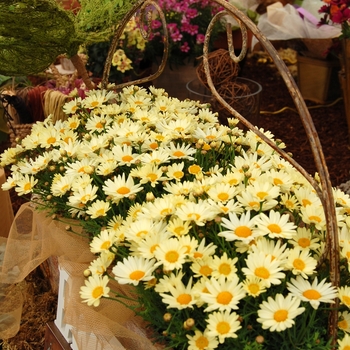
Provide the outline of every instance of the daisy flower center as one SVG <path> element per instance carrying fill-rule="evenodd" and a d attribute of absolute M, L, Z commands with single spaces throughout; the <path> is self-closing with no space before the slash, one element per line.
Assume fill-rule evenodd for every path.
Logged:
<path fill-rule="evenodd" d="M 311 201 L 307 200 L 309 199 L 304 199 L 302 200 L 302 204 L 305 208 L 307 205 L 311 205 L 312 204 Z"/>
<path fill-rule="evenodd" d="M 342 320 L 338 322 L 338 327 L 344 330 L 348 328 L 348 324 L 346 320 Z"/>
<path fill-rule="evenodd" d="M 200 268 L 200 273 L 204 276 L 208 276 L 212 273 L 212 269 L 207 265 L 205 265 Z"/>
<path fill-rule="evenodd" d="M 255 269 L 255 275 L 260 278 L 264 279 L 268 279 L 270 277 L 270 273 L 269 273 L 268 269 L 267 269 L 264 267 L 259 267 Z"/>
<path fill-rule="evenodd" d="M 240 226 L 236 228 L 235 233 L 238 237 L 243 237 L 245 238 L 251 236 L 252 232 L 250 228 L 246 226 Z"/>
<path fill-rule="evenodd" d="M 104 250 L 109 249 L 110 245 L 110 241 L 106 241 L 102 243 L 101 248 L 102 249 Z"/>
<path fill-rule="evenodd" d="M 178 179 L 182 178 L 184 175 L 185 174 L 181 171 L 178 171 L 174 172 L 174 177 Z"/>
<path fill-rule="evenodd" d="M 248 288 L 250 293 L 254 295 L 258 293 L 260 290 L 259 285 L 254 283 L 253 283 L 249 285 Z"/>
<path fill-rule="evenodd" d="M 161 210 L 160 214 L 163 216 L 166 216 L 171 214 L 172 212 L 173 211 L 169 208 L 164 208 L 166 209 Z M 176 233 L 176 230 L 175 231 Z"/>
<path fill-rule="evenodd" d="M 172 154 L 176 157 L 182 157 L 186 154 L 181 151 L 176 151 Z"/>
<path fill-rule="evenodd" d="M 141 230 L 143 231 L 139 231 L 136 235 L 137 237 L 141 237 L 145 235 L 147 235 L 148 231 L 146 230 Z"/>
<path fill-rule="evenodd" d="M 188 170 L 191 174 L 195 174 L 199 173 L 201 168 L 197 165 L 191 165 L 188 169 Z"/>
<path fill-rule="evenodd" d="M 157 244 L 153 245 L 150 249 L 150 251 L 153 255 L 154 252 L 159 246 L 160 245 Z"/>
<path fill-rule="evenodd" d="M 348 345 L 347 345 L 342 349 L 345 350 L 350 350 L 350 346 Z"/>
<path fill-rule="evenodd" d="M 129 162 L 134 159 L 133 158 L 133 157 L 129 155 L 126 155 L 122 157 L 122 161 Z"/>
<path fill-rule="evenodd" d="M 26 183 L 24 186 L 24 190 L 27 191 L 29 191 L 31 188 L 31 184 L 30 183 Z"/>
<path fill-rule="evenodd" d="M 274 314 L 274 320 L 277 322 L 281 322 L 285 321 L 288 317 L 288 311 L 283 309 L 279 310 L 277 310 Z"/>
<path fill-rule="evenodd" d="M 155 142 L 154 142 L 150 144 L 149 147 L 154 150 L 158 148 L 158 144 Z"/>
<path fill-rule="evenodd" d="M 276 177 L 273 181 L 273 183 L 277 186 L 278 185 L 282 185 L 283 183 L 283 181 L 281 179 L 277 178 Z"/>
<path fill-rule="evenodd" d="M 203 254 L 199 252 L 195 252 L 193 255 L 193 257 L 199 259 L 197 258 L 202 258 L 203 256 Z"/>
<path fill-rule="evenodd" d="M 192 298 L 190 294 L 181 294 L 176 298 L 178 299 L 176 299 L 178 303 L 182 305 L 186 305 L 190 303 L 192 300 Z"/>
<path fill-rule="evenodd" d="M 317 291 L 313 289 L 308 289 L 310 290 L 307 290 L 303 292 L 303 296 L 309 299 L 310 300 L 318 300 L 321 296 L 321 294 Z"/>
<path fill-rule="evenodd" d="M 349 260 L 350 258 L 350 252 L 348 252 L 350 251 L 346 252 L 346 256 Z"/>
<path fill-rule="evenodd" d="M 56 142 L 56 138 L 54 137 L 50 137 L 47 139 L 47 143 L 50 144 L 52 144 Z"/>
<path fill-rule="evenodd" d="M 166 261 L 170 262 L 171 263 L 177 262 L 179 257 L 179 256 L 178 252 L 174 251 L 170 251 L 166 253 L 165 257 Z"/>
<path fill-rule="evenodd" d="M 295 259 L 293 262 L 293 264 L 294 268 L 295 268 L 299 270 L 304 270 L 305 266 L 305 264 L 303 260 L 299 259 Z"/>
<path fill-rule="evenodd" d="M 218 194 L 218 198 L 222 201 L 226 201 L 229 197 L 229 195 L 227 193 L 223 192 Z"/>
<path fill-rule="evenodd" d="M 190 213 L 187 215 L 188 219 L 197 220 L 201 219 L 200 218 L 200 215 L 197 213 Z"/>
<path fill-rule="evenodd" d="M 118 194 L 125 195 L 129 193 L 130 191 L 131 190 L 127 187 L 120 187 L 117 191 Z"/>
<path fill-rule="evenodd" d="M 99 102 L 97 101 L 93 101 L 91 104 L 92 107 L 95 107 L 99 105 Z"/>
<path fill-rule="evenodd" d="M 321 218 L 318 216 L 312 215 L 314 216 L 310 216 L 309 219 L 311 221 L 317 222 L 320 223 L 321 222 Z"/>
<path fill-rule="evenodd" d="M 209 344 L 209 342 L 207 338 L 203 336 L 200 336 L 195 342 L 196 347 L 201 350 L 207 348 Z"/>
<path fill-rule="evenodd" d="M 280 234 L 282 231 L 279 225 L 275 224 L 271 224 L 266 227 L 273 233 L 275 233 Z"/>
<path fill-rule="evenodd" d="M 342 297 L 342 301 L 345 305 L 349 306 L 350 304 L 350 297 L 349 297 L 345 295 Z"/>
<path fill-rule="evenodd" d="M 179 226 L 175 228 L 174 231 L 178 236 L 181 236 L 184 231 L 185 230 L 183 226 Z"/>
<path fill-rule="evenodd" d="M 225 263 L 224 263 L 220 265 L 218 271 L 219 269 L 219 273 L 226 276 L 230 274 L 231 272 L 231 268 L 229 264 Z"/>
<path fill-rule="evenodd" d="M 157 175 L 155 173 L 151 173 L 146 176 L 152 181 L 152 182 L 156 180 L 157 180 Z"/>
<path fill-rule="evenodd" d="M 310 240 L 307 238 L 300 238 L 298 241 L 299 246 L 303 247 L 304 248 L 309 247 L 310 245 Z"/>
<path fill-rule="evenodd" d="M 143 278 L 145 274 L 145 272 L 140 270 L 136 270 L 131 273 L 130 272 L 129 278 L 133 280 L 139 280 Z"/>
<path fill-rule="evenodd" d="M 268 196 L 268 193 L 263 191 L 261 191 L 257 193 L 257 197 L 261 200 L 265 200 L 263 199 Z"/>
<path fill-rule="evenodd" d="M 98 129 L 99 129 L 103 127 L 102 123 L 100 122 L 99 122 L 94 126 Z"/>
<path fill-rule="evenodd" d="M 217 298 L 216 298 L 218 303 L 224 305 L 228 305 L 231 301 L 233 297 L 231 293 L 227 291 L 222 291 L 224 292 L 220 292 L 217 296 Z"/>
<path fill-rule="evenodd" d="M 225 334 L 229 333 L 230 329 L 230 324 L 229 326 L 228 322 L 222 321 L 217 324 L 216 329 L 219 334 Z"/>
<path fill-rule="evenodd" d="M 97 215 L 98 216 L 103 216 L 105 214 L 105 210 L 103 209 L 99 209 L 99 211 L 98 209 L 96 213 Z"/>
<path fill-rule="evenodd" d="M 92 292 L 92 297 L 96 299 L 98 299 L 103 293 L 103 288 L 102 286 L 98 286 L 94 288 Z"/>

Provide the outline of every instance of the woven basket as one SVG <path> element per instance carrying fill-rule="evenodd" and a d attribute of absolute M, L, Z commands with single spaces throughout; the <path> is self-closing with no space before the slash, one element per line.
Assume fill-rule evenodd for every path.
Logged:
<path fill-rule="evenodd" d="M 31 133 L 31 131 L 33 124 L 12 124 L 9 127 L 10 132 L 9 133 L 9 139 L 8 144 L 9 142 L 9 147 L 16 147 L 16 144 L 17 146 L 19 140 L 21 140 Z"/>

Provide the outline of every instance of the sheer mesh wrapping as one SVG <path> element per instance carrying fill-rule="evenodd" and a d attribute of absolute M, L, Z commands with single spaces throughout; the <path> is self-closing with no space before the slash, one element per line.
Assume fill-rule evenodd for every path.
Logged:
<path fill-rule="evenodd" d="M 80 288 L 84 283 L 83 271 L 87 268 L 93 259 L 93 255 L 89 249 L 89 239 L 81 235 L 66 231 L 65 227 L 69 224 L 74 225 L 74 222 L 59 222 L 45 216 L 45 213 L 35 211 L 31 204 L 26 204 L 21 207 L 16 216 L 6 240 L 6 248 L 0 276 L 0 283 L 14 288 L 16 283 L 20 282 L 33 270 L 51 256 L 58 256 L 59 265 L 68 273 L 69 277 L 67 282 L 68 286 L 65 290 L 64 303 L 65 314 L 64 319 L 65 323 L 72 325 L 72 332 L 79 348 L 86 350 L 94 350 L 97 342 L 104 349 L 126 349 L 130 350 L 157 349 L 148 338 L 142 320 L 136 317 L 130 309 L 115 301 L 103 299 L 99 307 L 90 307 L 81 301 L 79 293 Z M 110 284 L 111 289 L 132 297 L 132 288 L 114 282 Z M 15 335 L 19 328 L 6 329 L 6 337 L 1 336 L 1 323 L 2 309 L 0 309 L 0 338 L 7 339 Z M 18 313 L 18 298 L 12 298 L 12 309 L 17 310 L 17 320 L 19 325 L 21 309 Z M 75 225 L 73 230 L 78 231 Z"/>

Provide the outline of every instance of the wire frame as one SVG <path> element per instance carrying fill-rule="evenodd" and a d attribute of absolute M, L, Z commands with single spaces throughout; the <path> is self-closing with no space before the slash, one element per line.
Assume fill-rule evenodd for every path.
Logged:
<path fill-rule="evenodd" d="M 225 0 L 211 0 L 223 9 L 213 17 L 207 29 L 203 51 L 203 63 L 207 81 L 212 94 L 220 104 L 244 125 L 251 130 L 298 170 L 310 183 L 317 193 L 322 203 L 326 218 L 327 232 L 326 249 L 320 260 L 319 265 L 328 257 L 330 265 L 329 276 L 333 286 L 338 287 L 340 282 L 339 263 L 339 244 L 335 205 L 330 178 L 320 140 L 308 109 L 296 83 L 285 64 L 272 44 L 261 32 L 256 25 L 241 11 Z M 242 35 L 242 48 L 239 55 L 235 55 L 232 34 L 230 23 L 226 26 L 229 53 L 232 60 L 237 63 L 241 61 L 247 53 L 248 35 L 248 30 L 254 35 L 264 49 L 270 56 L 282 77 L 286 85 L 301 119 L 304 129 L 308 136 L 314 160 L 319 176 L 320 184 L 298 163 L 285 152 L 279 148 L 260 131 L 227 103 L 217 91 L 213 83 L 210 73 L 208 58 L 210 37 L 215 24 L 225 16 L 229 16 L 238 22 Z M 162 60 L 157 72 L 145 78 L 117 85 L 115 88 L 119 89 L 129 85 L 145 83 L 153 80 L 162 74 L 166 64 L 169 48 L 169 40 L 164 13 L 156 2 L 151 0 L 139 0 L 116 30 L 106 61 L 101 87 L 106 88 L 113 55 L 120 37 L 127 23 L 136 12 L 140 13 L 141 20 L 149 23 L 150 15 L 149 10 L 151 5 L 158 12 L 161 20 L 164 32 L 164 50 Z M 328 327 L 328 333 L 332 340 L 332 346 L 336 345 L 339 301 L 337 297 L 329 314 Z M 150 33 L 142 33 L 146 39 Z"/>

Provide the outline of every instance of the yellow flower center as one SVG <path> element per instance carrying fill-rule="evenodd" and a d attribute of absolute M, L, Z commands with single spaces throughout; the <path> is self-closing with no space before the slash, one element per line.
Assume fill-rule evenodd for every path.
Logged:
<path fill-rule="evenodd" d="M 203 254 L 199 252 L 195 252 L 193 255 L 193 257 L 198 259 L 203 257 Z"/>
<path fill-rule="evenodd" d="M 148 231 L 146 230 L 142 230 L 138 232 L 137 232 L 136 236 L 139 237 L 141 237 L 148 234 Z"/>
<path fill-rule="evenodd" d="M 321 294 L 316 290 L 312 289 L 308 289 L 310 290 L 307 290 L 302 293 L 304 297 L 305 297 L 310 300 L 319 300 L 317 299 L 321 298 Z"/>
<path fill-rule="evenodd" d="M 184 176 L 184 173 L 181 171 L 175 171 L 173 174 L 175 178 L 180 179 Z"/>
<path fill-rule="evenodd" d="M 147 179 L 148 177 L 152 183 L 153 182 L 156 181 L 158 177 L 157 174 L 153 173 L 151 173 L 147 175 Z"/>
<path fill-rule="evenodd" d="M 259 294 L 257 293 L 261 290 L 260 289 L 259 285 L 255 283 L 251 283 L 250 285 L 249 283 L 248 289 L 251 294 L 254 295 Z"/>
<path fill-rule="evenodd" d="M 92 292 L 92 296 L 95 300 L 96 299 L 100 298 L 103 294 L 103 288 L 102 286 L 98 286 L 94 288 Z"/>
<path fill-rule="evenodd" d="M 301 201 L 303 206 L 306 207 L 307 205 L 311 205 L 312 204 L 310 200 L 306 199 L 304 199 Z"/>
<path fill-rule="evenodd" d="M 200 350 L 204 350 L 205 349 L 209 346 L 209 342 L 207 338 L 205 336 L 201 336 L 197 338 L 195 342 L 196 347 Z"/>
<path fill-rule="evenodd" d="M 129 193 L 130 193 L 130 189 L 127 187 L 123 186 L 123 187 L 118 188 L 116 192 L 121 195 L 125 195 Z"/>
<path fill-rule="evenodd" d="M 274 178 L 273 183 L 275 184 L 273 185 L 279 186 L 277 185 L 282 185 L 283 183 L 283 181 L 282 180 L 278 178 Z"/>
<path fill-rule="evenodd" d="M 310 240 L 311 239 L 306 238 L 302 237 L 304 238 L 300 238 L 298 241 L 299 246 L 303 247 L 304 248 L 309 247 L 311 243 Z"/>
<path fill-rule="evenodd" d="M 222 263 L 219 267 L 218 271 L 219 271 L 220 274 L 227 276 L 231 273 L 231 267 L 230 265 L 226 263 Z"/>
<path fill-rule="evenodd" d="M 226 201 L 229 197 L 229 195 L 227 193 L 223 192 L 218 194 L 218 199 L 222 201 Z"/>
<path fill-rule="evenodd" d="M 47 140 L 47 143 L 50 144 L 52 144 L 56 142 L 56 138 L 52 136 L 53 137 L 49 137 Z"/>
<path fill-rule="evenodd" d="M 129 155 L 126 155 L 122 157 L 122 161 L 127 162 L 129 162 L 133 160 L 134 158 L 133 157 Z"/>
<path fill-rule="evenodd" d="M 97 101 L 93 101 L 91 104 L 92 107 L 95 107 L 99 105 L 99 102 Z"/>
<path fill-rule="evenodd" d="M 199 271 L 201 275 L 206 276 L 206 277 L 211 275 L 212 271 L 212 268 L 207 265 L 203 265 L 203 267 L 202 265 Z"/>
<path fill-rule="evenodd" d="M 69 126 L 71 129 L 75 129 L 78 125 L 77 126 L 77 122 L 73 121 L 75 122 L 71 122 L 69 125 Z M 77 110 L 77 106 L 73 106 L 71 110 L 71 111 L 75 112 Z"/>
<path fill-rule="evenodd" d="M 350 297 L 345 295 L 343 297 L 342 295 L 342 299 L 341 297 L 343 303 L 348 306 L 350 305 Z"/>
<path fill-rule="evenodd" d="M 346 345 L 343 349 L 344 350 L 350 350 L 350 345 Z"/>
<path fill-rule="evenodd" d="M 294 259 L 293 264 L 294 268 L 301 271 L 304 270 L 306 265 L 305 264 L 303 260 L 298 258 L 296 259 Z"/>
<path fill-rule="evenodd" d="M 98 216 L 104 216 L 105 214 L 105 210 L 103 209 L 99 209 L 98 211 L 97 209 L 96 216 L 100 217 Z"/>
<path fill-rule="evenodd" d="M 217 138 L 213 135 L 207 135 L 206 138 L 208 140 L 213 140 Z"/>
<path fill-rule="evenodd" d="M 137 281 L 141 279 L 145 276 L 145 272 L 140 270 L 136 270 L 132 272 L 131 272 L 129 276 L 130 279 L 133 280 L 137 280 Z"/>
<path fill-rule="evenodd" d="M 311 222 L 315 222 L 320 223 L 322 221 L 320 217 L 318 216 L 313 215 L 309 217 L 309 219 Z"/>
<path fill-rule="evenodd" d="M 110 241 L 107 241 L 103 242 L 100 248 L 103 250 L 106 250 L 110 248 L 111 243 Z"/>
<path fill-rule="evenodd" d="M 181 294 L 176 298 L 177 302 L 181 305 L 188 305 L 192 300 L 192 298 L 190 294 L 187 294 L 183 293 L 185 294 Z"/>
<path fill-rule="evenodd" d="M 187 218 L 193 220 L 198 220 L 200 219 L 200 215 L 196 213 L 189 213 L 188 215 L 187 213 Z"/>
<path fill-rule="evenodd" d="M 277 322 L 281 322 L 285 321 L 288 317 L 288 311 L 283 309 L 281 309 L 277 311 L 274 314 L 274 320 Z"/>
<path fill-rule="evenodd" d="M 171 263 L 174 263 L 178 261 L 179 257 L 179 253 L 176 251 L 168 251 L 165 255 L 165 260 Z"/>
<path fill-rule="evenodd" d="M 190 174 L 197 174 L 199 173 L 201 169 L 200 166 L 196 165 L 192 165 L 190 166 L 189 166 L 188 170 Z"/>
<path fill-rule="evenodd" d="M 228 291 L 224 291 L 219 293 L 218 294 L 216 298 L 216 299 L 218 303 L 224 305 L 228 305 L 231 301 L 233 299 L 233 295 L 229 292 Z"/>
<path fill-rule="evenodd" d="M 346 254 L 347 259 L 350 260 L 350 251 L 347 251 Z"/>
<path fill-rule="evenodd" d="M 184 155 L 186 154 L 181 151 L 176 151 L 172 154 L 176 157 L 181 157 L 186 156 Z"/>
<path fill-rule="evenodd" d="M 29 182 L 25 184 L 24 187 L 24 191 L 28 191 L 31 190 L 31 182 L 30 184 Z"/>
<path fill-rule="evenodd" d="M 231 328 L 228 322 L 224 321 L 222 321 L 217 323 L 216 329 L 219 334 L 225 334 L 229 333 L 229 332 Z"/>
<path fill-rule="evenodd" d="M 184 227 L 183 226 L 179 226 L 175 228 L 173 229 L 175 230 L 173 230 L 176 235 L 181 236 L 184 231 Z"/>
<path fill-rule="evenodd" d="M 160 245 L 157 244 L 153 245 L 150 249 L 150 251 L 153 255 L 154 252 L 159 246 Z"/>
<path fill-rule="evenodd" d="M 276 224 L 271 224 L 266 227 L 272 232 L 270 233 L 275 233 L 280 234 L 282 231 L 280 226 Z"/>
<path fill-rule="evenodd" d="M 99 129 L 103 128 L 103 124 L 101 122 L 97 122 L 99 123 L 96 123 L 95 127 L 98 129 Z"/>
<path fill-rule="evenodd" d="M 252 232 L 250 228 L 246 226 L 239 226 L 235 229 L 235 233 L 238 237 L 242 237 L 245 238 L 251 236 Z"/>
<path fill-rule="evenodd" d="M 255 201 L 252 201 L 248 203 L 251 208 L 259 208 L 260 204 L 259 203 Z"/>
<path fill-rule="evenodd" d="M 346 320 L 345 319 L 338 322 L 338 327 L 341 329 L 346 330 L 348 328 L 348 324 Z"/>
<path fill-rule="evenodd" d="M 238 180 L 236 179 L 232 179 L 229 181 L 229 185 L 233 186 L 237 184 L 238 182 Z"/>
<path fill-rule="evenodd" d="M 184 131 L 184 128 L 182 127 L 177 127 L 176 126 L 175 131 L 180 132 Z"/>
<path fill-rule="evenodd" d="M 264 198 L 268 196 L 268 193 L 263 191 L 261 191 L 256 194 L 257 196 L 260 200 L 264 200 Z"/>
<path fill-rule="evenodd" d="M 162 209 L 160 213 L 163 217 L 164 216 L 171 215 L 172 211 L 171 208 L 164 208 L 166 209 Z"/>
<path fill-rule="evenodd" d="M 154 142 L 150 144 L 149 147 L 154 150 L 158 148 L 158 144 L 155 142 Z"/>
<path fill-rule="evenodd" d="M 263 267 L 260 267 L 256 268 L 254 272 L 257 277 L 264 279 L 268 279 L 270 277 L 270 273 L 267 268 Z"/>
<path fill-rule="evenodd" d="M 290 200 L 286 200 L 285 204 L 288 209 L 292 209 L 294 207 L 294 203 Z"/>

